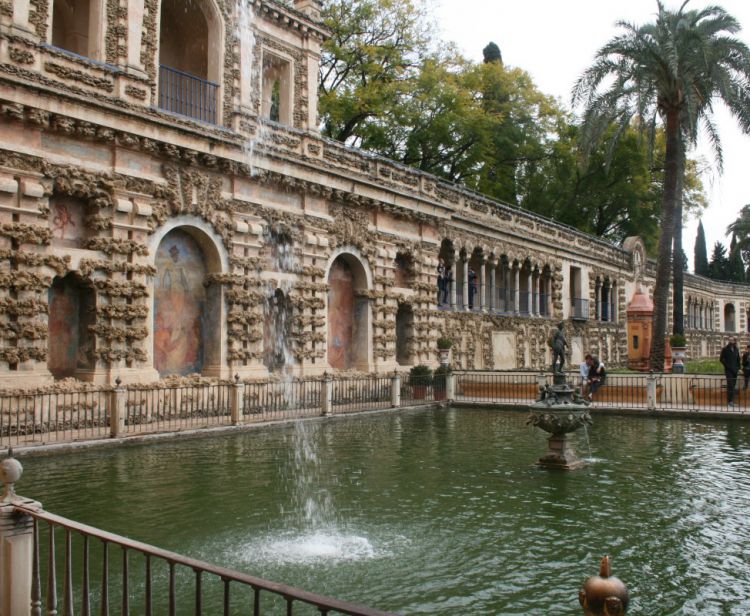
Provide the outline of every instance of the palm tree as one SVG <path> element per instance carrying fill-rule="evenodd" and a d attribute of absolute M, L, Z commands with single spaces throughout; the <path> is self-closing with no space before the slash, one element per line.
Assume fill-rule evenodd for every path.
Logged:
<path fill-rule="evenodd" d="M 713 147 L 719 171 L 722 167 L 722 154 L 719 136 L 713 121 L 713 107 L 716 102 L 724 102 L 744 133 L 750 132 L 750 49 L 732 35 L 740 30 L 739 22 L 719 6 L 711 6 L 698 10 L 686 10 L 686 0 L 677 11 L 669 10 L 659 1 L 655 22 L 639 26 L 624 22 L 617 22 L 622 31 L 599 50 L 591 67 L 584 72 L 573 89 L 573 103 L 584 105 L 583 130 L 585 142 L 593 145 L 601 139 L 610 125 L 616 124 L 619 135 L 633 122 L 648 130 L 652 144 L 658 123 L 663 125 L 666 141 L 665 164 L 654 298 L 655 309 L 650 361 L 651 370 L 660 371 L 663 367 L 675 219 L 680 199 L 684 152 L 696 143 L 699 130 L 705 131 Z"/>

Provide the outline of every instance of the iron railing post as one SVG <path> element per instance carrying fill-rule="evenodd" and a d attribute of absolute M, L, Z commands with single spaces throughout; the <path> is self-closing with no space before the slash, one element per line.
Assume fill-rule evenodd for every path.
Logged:
<path fill-rule="evenodd" d="M 20 463 L 14 459 L 10 449 L 8 455 L 0 464 L 0 480 L 4 485 L 4 491 L 0 499 L 0 616 L 13 616 L 23 614 L 41 614 L 41 611 L 32 611 L 41 605 L 32 605 L 32 586 L 34 566 L 34 519 L 28 516 L 19 516 L 14 508 L 20 504 L 26 507 L 41 508 L 40 503 L 15 495 L 15 484 L 21 477 L 23 469 Z"/>

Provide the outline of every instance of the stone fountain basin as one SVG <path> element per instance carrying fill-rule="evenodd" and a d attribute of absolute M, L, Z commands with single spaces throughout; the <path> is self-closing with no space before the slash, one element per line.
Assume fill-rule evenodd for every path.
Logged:
<path fill-rule="evenodd" d="M 588 407 L 579 404 L 569 403 L 556 404 L 553 408 L 543 403 L 531 405 L 527 423 L 538 427 L 551 434 L 565 434 L 573 432 L 586 425 L 591 425 L 592 421 Z"/>

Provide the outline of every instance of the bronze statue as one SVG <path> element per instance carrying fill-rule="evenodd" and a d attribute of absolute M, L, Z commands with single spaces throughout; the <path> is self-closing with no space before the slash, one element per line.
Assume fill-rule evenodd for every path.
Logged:
<path fill-rule="evenodd" d="M 563 329 L 564 323 L 560 322 L 557 327 L 557 331 L 553 334 L 551 345 L 553 352 L 552 373 L 558 372 L 562 373 L 565 360 L 565 348 L 568 346 Z M 556 366 L 559 359 L 559 367 Z"/>

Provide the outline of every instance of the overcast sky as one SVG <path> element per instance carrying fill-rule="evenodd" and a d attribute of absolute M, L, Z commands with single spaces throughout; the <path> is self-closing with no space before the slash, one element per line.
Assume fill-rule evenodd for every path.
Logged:
<path fill-rule="evenodd" d="M 591 62 L 597 50 L 616 33 L 615 22 L 622 19 L 639 25 L 653 20 L 656 10 L 656 0 L 441 0 L 434 10 L 444 39 L 454 41 L 468 58 L 481 61 L 483 47 L 490 41 L 497 42 L 506 64 L 522 68 L 531 75 L 539 89 L 560 99 L 569 107 L 570 93 L 575 80 Z M 726 226 L 734 220 L 742 206 L 750 202 L 750 137 L 742 135 L 736 124 L 722 106 L 715 111 L 724 153 L 724 173 L 718 177 L 714 164 L 703 179 L 709 199 L 709 209 L 703 213 L 703 223 L 706 230 L 709 258 L 715 241 L 729 242 L 725 235 Z M 744 28 L 738 36 L 750 46 L 750 0 L 712 0 L 710 4 L 718 4 L 736 18 Z M 691 262 L 697 221 L 689 221 L 684 233 L 685 250 Z M 709 4 L 706 0 L 692 0 L 687 7 L 700 8 Z M 711 162 L 713 157 L 707 148 L 699 147 L 700 152 Z M 675 9 L 680 5 L 674 0 L 665 0 L 666 6 Z"/>

